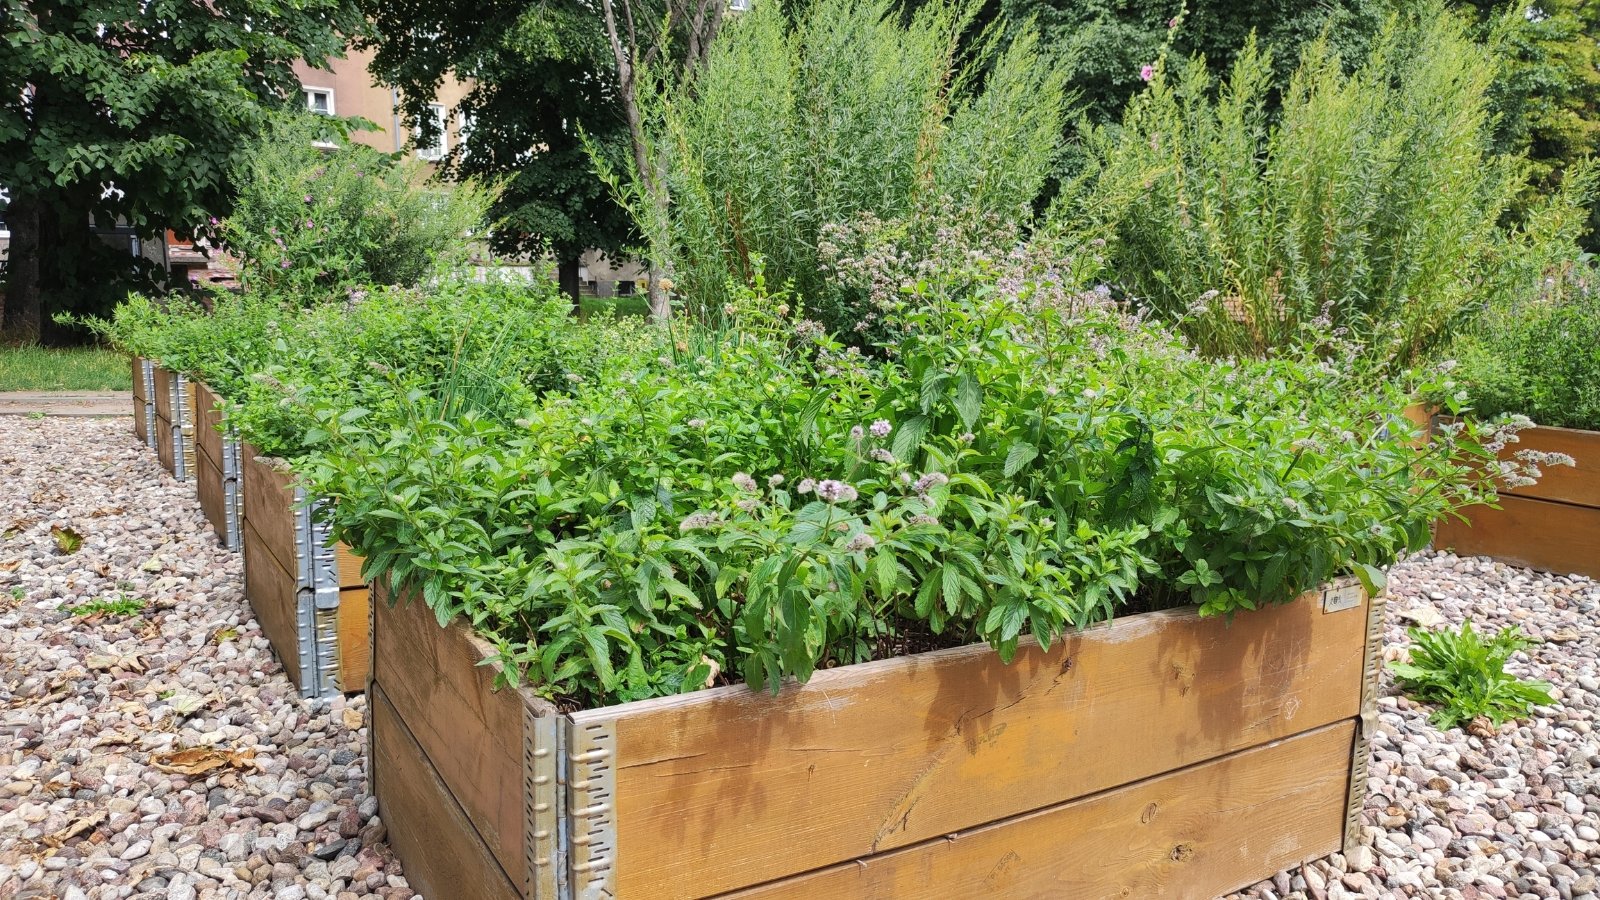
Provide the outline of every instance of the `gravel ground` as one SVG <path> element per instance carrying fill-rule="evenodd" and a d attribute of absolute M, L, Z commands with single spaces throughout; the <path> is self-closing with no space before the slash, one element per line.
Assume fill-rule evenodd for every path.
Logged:
<path fill-rule="evenodd" d="M 280 672 L 242 597 L 239 558 L 220 547 L 199 511 L 191 486 L 175 483 L 133 439 L 127 421 L 0 419 L 0 787 L 0 898 L 299 898 L 411 897 L 365 787 L 363 701 L 303 704 Z M 1600 693 L 1595 631 L 1600 583 L 1429 553 L 1400 565 L 1391 575 L 1388 657 L 1405 653 L 1407 624 L 1517 625 L 1545 642 L 1515 661 L 1516 671 L 1554 683 L 1559 704 L 1493 733 L 1439 732 L 1385 677 L 1366 808 L 1365 848 L 1279 874 L 1238 897 L 1594 898 L 1600 869 L 1600 744 L 1594 728 Z M 143 606 L 136 614 L 75 615 L 71 610 L 88 602 L 120 600 Z"/>
<path fill-rule="evenodd" d="M 284 677 L 243 598 L 240 558 L 222 547 L 202 517 L 192 486 L 175 482 L 133 438 L 128 420 L 0 419 L 0 898 L 236 898 L 413 897 L 383 841 L 384 828 L 366 791 L 364 705 L 360 699 L 304 704 Z M 96 601 L 140 606 L 134 615 L 72 613 Z"/>

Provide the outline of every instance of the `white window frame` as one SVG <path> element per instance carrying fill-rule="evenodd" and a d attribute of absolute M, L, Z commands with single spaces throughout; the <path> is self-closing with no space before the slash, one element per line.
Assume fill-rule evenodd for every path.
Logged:
<path fill-rule="evenodd" d="M 448 156 L 449 148 L 448 121 L 447 109 L 441 104 L 429 104 L 428 109 L 439 131 L 437 144 L 429 147 L 423 147 L 420 143 L 420 129 L 413 129 L 413 141 L 417 143 L 416 153 L 418 158 L 428 161 L 437 162 L 444 160 Z"/>
<path fill-rule="evenodd" d="M 302 93 L 305 104 L 307 110 L 313 113 L 332 116 L 336 114 L 335 92 L 333 88 L 308 85 L 302 85 Z M 325 111 L 316 108 L 312 103 L 312 94 L 325 94 L 327 98 L 327 107 Z"/>
<path fill-rule="evenodd" d="M 736 12 L 744 12 L 750 9 L 752 0 L 728 0 L 728 10 Z"/>

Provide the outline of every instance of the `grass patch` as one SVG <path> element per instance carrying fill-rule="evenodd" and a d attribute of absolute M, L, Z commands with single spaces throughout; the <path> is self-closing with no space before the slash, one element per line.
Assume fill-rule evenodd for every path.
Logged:
<path fill-rule="evenodd" d="M 94 348 L 48 348 L 36 347 L 0 347 L 0 391 L 131 391 L 131 367 L 127 356 L 116 351 Z"/>
<path fill-rule="evenodd" d="M 647 295 L 635 295 L 606 298 L 598 298 L 584 297 L 580 302 L 581 318 L 588 319 L 597 316 L 608 316 L 614 313 L 617 316 L 647 316 L 649 311 Z"/>

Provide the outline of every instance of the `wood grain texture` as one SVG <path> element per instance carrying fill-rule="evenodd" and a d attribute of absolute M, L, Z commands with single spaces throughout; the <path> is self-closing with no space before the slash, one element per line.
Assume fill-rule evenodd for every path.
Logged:
<path fill-rule="evenodd" d="M 361 576 L 362 557 L 355 555 L 345 543 L 340 542 L 335 545 L 336 564 L 341 588 L 363 587 L 365 583 Z"/>
<path fill-rule="evenodd" d="M 374 791 L 379 800 L 391 848 L 401 857 L 412 889 L 437 900 L 509 900 L 520 896 L 514 881 L 504 872 L 468 817 L 440 779 L 407 726 L 381 689 L 375 685 L 370 695 Z"/>
<path fill-rule="evenodd" d="M 260 453 L 252 445 L 246 444 L 241 448 L 241 461 L 244 499 L 243 520 L 253 525 L 264 549 L 273 555 L 281 567 L 292 573 L 298 570 L 295 555 L 295 519 L 293 504 L 292 475 L 278 471 L 262 459 Z"/>
<path fill-rule="evenodd" d="M 223 457 L 221 425 L 222 417 L 218 398 L 207 386 L 198 381 L 190 381 L 195 415 L 194 422 L 194 430 L 197 455 L 201 453 L 208 455 L 215 465 L 219 467 Z"/>
<path fill-rule="evenodd" d="M 195 454 L 196 468 L 189 476 L 195 484 L 199 503 L 214 532 L 225 542 L 227 538 L 227 520 L 225 491 L 222 471 L 219 465 L 200 448 Z"/>
<path fill-rule="evenodd" d="M 301 685 L 297 637 L 297 615 L 296 578 L 281 566 L 253 525 L 247 521 L 243 526 L 243 557 L 246 597 L 263 631 L 284 667 L 289 678 L 297 687 Z"/>
<path fill-rule="evenodd" d="M 143 374 L 143 358 L 134 355 L 130 357 L 132 377 L 132 395 L 135 401 L 140 401 L 148 399 Z"/>
<path fill-rule="evenodd" d="M 408 727 L 417 744 L 514 885 L 522 885 L 526 866 L 524 850 L 524 704 L 538 702 L 519 690 L 493 690 L 494 668 L 477 664 L 492 651 L 459 622 L 441 629 L 434 614 L 418 598 L 389 605 L 386 588 L 374 591 L 373 680 Z"/>
<path fill-rule="evenodd" d="M 173 387 L 176 377 L 176 373 L 157 364 L 154 368 L 155 403 L 158 418 L 163 418 L 170 422 L 177 419 L 172 402 Z"/>
<path fill-rule="evenodd" d="M 1552 500 L 1592 507 L 1600 507 L 1600 432 L 1548 427 L 1538 427 L 1518 433 L 1519 442 L 1508 446 L 1501 456 L 1506 459 L 1522 449 L 1564 453 L 1575 459 L 1576 467 L 1556 466 L 1541 467 L 1542 476 L 1534 486 L 1501 491 L 1516 496 Z"/>
<path fill-rule="evenodd" d="M 337 632 L 339 667 L 338 682 L 343 692 L 359 692 L 367 689 L 371 671 L 370 598 L 369 591 L 364 587 L 341 589 L 337 614 Z"/>
<path fill-rule="evenodd" d="M 1355 727 L 1352 719 L 1059 806 L 734 894 L 742 900 L 857 898 L 864 900 L 939 900 L 946 898 L 1211 898 L 1245 886 L 1304 860 L 1338 850 Z"/>
<path fill-rule="evenodd" d="M 1433 544 L 1436 548 L 1470 556 L 1489 556 L 1510 564 L 1559 573 L 1574 573 L 1600 578 L 1600 509 L 1503 494 L 1498 501 L 1502 507 L 1499 511 L 1486 506 L 1473 506 L 1462 510 L 1468 522 L 1447 518 L 1436 523 Z"/>
<path fill-rule="evenodd" d="M 1183 609 L 1133 616 L 1065 638 L 1048 653 L 1029 643 L 1008 667 L 986 646 L 960 648 L 818 672 L 807 685 L 787 685 L 778 697 L 739 686 L 574 713 L 573 723 L 610 722 L 616 733 L 617 888 L 621 897 L 683 897 L 727 891 L 915 843 L 1102 791 L 1352 717 L 1359 709 L 1366 617 L 1365 606 L 1327 614 L 1313 593 L 1287 605 L 1237 616 L 1231 624 Z"/>
<path fill-rule="evenodd" d="M 158 461 L 164 469 L 170 473 L 175 473 L 176 449 L 173 438 L 173 429 L 170 420 L 162 417 L 158 414 L 155 420 L 156 432 L 156 448 Z"/>

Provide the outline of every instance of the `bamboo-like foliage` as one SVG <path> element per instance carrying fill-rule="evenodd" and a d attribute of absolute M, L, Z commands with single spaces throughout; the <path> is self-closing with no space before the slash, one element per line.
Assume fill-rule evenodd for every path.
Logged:
<path fill-rule="evenodd" d="M 885 220 L 905 216 L 939 198 L 950 197 L 964 209 L 1014 216 L 1038 195 L 1045 182 L 1065 112 L 1065 85 L 1060 72 L 1042 62 L 1033 30 L 1026 27 L 1003 51 L 991 43 L 969 64 L 957 60 L 957 35 L 971 22 L 971 5 L 935 0 L 904 22 L 884 0 L 820 0 L 792 27 L 776 4 L 762 4 L 727 26 L 692 84 L 666 98 L 658 126 L 670 157 L 672 267 L 678 294 L 699 310 L 719 310 L 730 284 L 752 284 L 759 265 L 771 283 L 789 283 L 833 325 L 848 317 L 847 311 L 829 308 L 818 260 L 818 239 L 825 225 L 849 222 L 864 212 Z"/>
<path fill-rule="evenodd" d="M 1099 129 L 1087 139 L 1093 164 L 1064 193 L 1055 210 L 1059 223 L 1106 239 L 1108 258 L 1121 285 L 1139 301 L 1182 326 L 1201 349 L 1210 353 L 1260 355 L 1290 344 L 1337 335 L 1363 343 L 1372 364 L 1391 369 L 1423 357 L 1461 323 L 1498 298 L 1535 289 L 1544 265 L 1570 249 L 1576 217 L 1555 211 L 1580 204 L 1590 182 L 1584 174 L 1518 230 L 1501 225 L 1526 176 L 1522 159 L 1493 153 L 1488 94 L 1497 64 L 1442 7 L 1428 6 L 1410 16 L 1390 19 L 1363 64 L 1349 73 L 1324 39 L 1309 45 L 1285 93 L 1280 121 L 1269 123 L 1270 60 L 1250 41 L 1223 84 L 1214 85 L 1201 64 L 1159 67 L 1148 91 L 1132 103 L 1120 130 Z"/>

